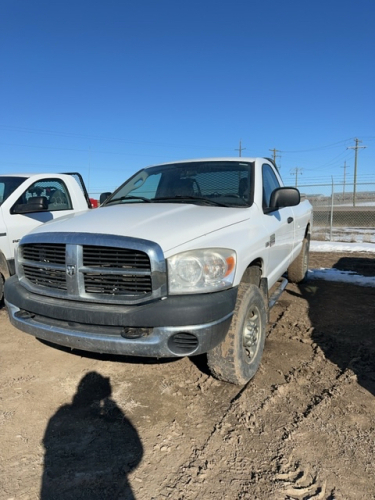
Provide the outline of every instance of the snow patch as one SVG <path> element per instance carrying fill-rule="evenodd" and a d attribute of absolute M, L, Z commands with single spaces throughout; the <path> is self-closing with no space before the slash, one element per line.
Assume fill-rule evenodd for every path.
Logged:
<path fill-rule="evenodd" d="M 343 271 L 333 268 L 321 268 L 319 269 L 313 269 L 308 271 L 308 279 L 312 280 L 316 279 L 339 282 L 348 283 L 356 285 L 371 287 L 375 287 L 375 277 L 366 277 L 359 275 L 352 271 Z M 333 242 L 310 241 L 310 251 L 315 252 L 347 252 L 345 253 L 358 252 L 375 253 L 375 244 L 369 243 L 355 243 Z"/>
<path fill-rule="evenodd" d="M 313 252 L 360 252 L 375 253 L 375 244 L 371 243 L 357 242 L 359 243 L 338 242 L 314 241 L 310 241 L 310 251 Z"/>
<path fill-rule="evenodd" d="M 316 279 L 330 281 L 347 283 L 355 285 L 370 287 L 375 287 L 375 277 L 365 277 L 357 274 L 351 271 L 342 271 L 337 269 L 331 268 L 330 269 L 324 268 L 314 269 L 308 271 L 307 279 L 312 280 Z"/>

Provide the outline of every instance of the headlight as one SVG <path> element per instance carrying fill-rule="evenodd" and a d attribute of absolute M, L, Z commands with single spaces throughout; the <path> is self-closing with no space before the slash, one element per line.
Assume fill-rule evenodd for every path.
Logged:
<path fill-rule="evenodd" d="M 216 291 L 232 286 L 235 272 L 236 262 L 236 255 L 234 251 L 229 249 L 213 248 L 184 252 L 167 259 L 168 265 L 168 281 L 170 294 L 199 293 L 204 293 Z"/>

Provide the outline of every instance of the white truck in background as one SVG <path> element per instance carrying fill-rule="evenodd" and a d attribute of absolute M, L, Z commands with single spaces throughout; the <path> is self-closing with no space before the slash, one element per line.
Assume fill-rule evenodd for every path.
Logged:
<path fill-rule="evenodd" d="M 82 177 L 78 172 L 63 174 L 49 173 L 27 174 L 0 174 L 0 301 L 2 300 L 4 281 L 15 272 L 14 259 L 14 251 L 21 238 L 36 227 L 44 223 L 66 215 L 87 210 L 92 207 Z"/>
<path fill-rule="evenodd" d="M 213 375 L 222 380 L 241 385 L 247 383 L 257 371 L 264 347 L 268 312 L 287 284 L 286 272 L 290 281 L 299 282 L 305 278 L 308 268 L 309 242 L 312 225 L 312 207 L 307 200 L 301 202 L 299 190 L 284 186 L 276 166 L 268 158 L 212 158 L 175 162 L 146 168 L 136 173 L 106 199 L 99 209 L 41 226 L 24 237 L 17 248 L 16 274 L 5 282 L 5 299 L 11 323 L 22 331 L 53 343 L 87 351 L 135 356 L 178 357 L 207 353 L 208 365 Z"/>

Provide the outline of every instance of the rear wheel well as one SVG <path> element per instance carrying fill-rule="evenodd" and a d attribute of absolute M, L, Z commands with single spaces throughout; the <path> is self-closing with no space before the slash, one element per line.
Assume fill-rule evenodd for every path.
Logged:
<path fill-rule="evenodd" d="M 10 275 L 10 271 L 8 263 L 6 258 L 4 254 L 0 251 L 0 274 L 4 277 L 2 278 L 7 279 Z"/>
<path fill-rule="evenodd" d="M 3 253 L 1 251 L 0 253 L 0 303 L 2 303 L 3 297 L 3 292 L 5 279 L 7 279 L 10 275 L 10 273 L 7 261 Z"/>

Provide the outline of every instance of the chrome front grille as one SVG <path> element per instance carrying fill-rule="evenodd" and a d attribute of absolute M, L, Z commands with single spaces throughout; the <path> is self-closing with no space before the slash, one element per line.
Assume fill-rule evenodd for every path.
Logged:
<path fill-rule="evenodd" d="M 59 270 L 53 269 L 46 267 L 37 267 L 29 266 L 25 264 L 23 267 L 25 277 L 34 285 L 48 287 L 54 289 L 67 290 L 66 278 L 66 274 L 65 270 Z"/>
<path fill-rule="evenodd" d="M 152 285 L 150 276 L 115 275 L 101 274 L 84 273 L 85 293 L 95 293 L 111 295 L 132 294 L 146 294 L 151 293 Z"/>
<path fill-rule="evenodd" d="M 37 262 L 50 262 L 56 264 L 65 264 L 65 244 L 29 244 L 23 248 L 23 258 L 30 261 Z"/>
<path fill-rule="evenodd" d="M 44 295 L 70 299 L 110 303 L 134 304 L 166 295 L 166 266 L 162 250 L 155 242 L 111 235 L 63 233 L 42 233 L 24 237 L 20 243 L 18 260 L 19 264 L 18 272 L 21 283 L 29 290 Z"/>
<path fill-rule="evenodd" d="M 104 267 L 139 269 L 150 270 L 150 262 L 147 254 L 141 251 L 118 248 L 111 248 L 99 246 L 98 247 L 85 245 L 83 248 L 83 265 L 91 267 Z"/>

